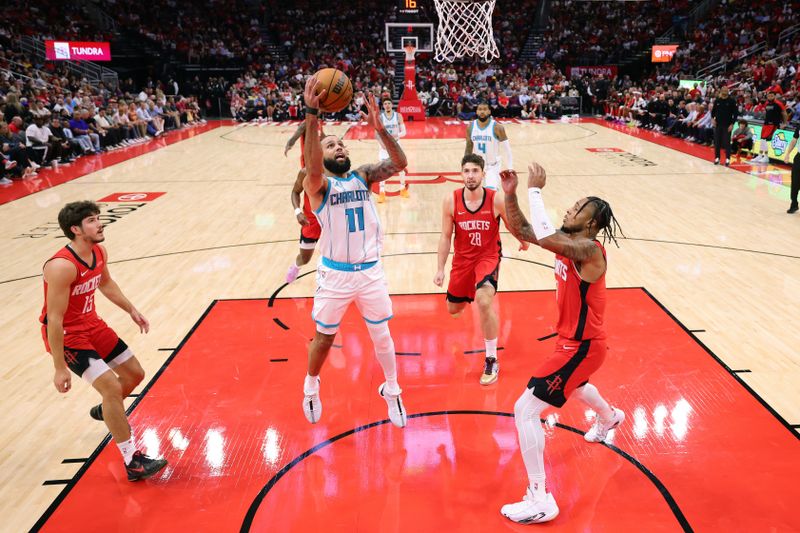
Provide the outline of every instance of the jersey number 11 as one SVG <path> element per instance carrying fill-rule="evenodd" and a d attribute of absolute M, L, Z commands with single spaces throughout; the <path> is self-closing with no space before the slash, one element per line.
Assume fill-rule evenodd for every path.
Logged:
<path fill-rule="evenodd" d="M 348 230 L 350 233 L 358 231 L 364 231 L 364 212 L 363 207 L 352 209 L 346 209 L 345 214 L 347 218 Z M 356 218 L 358 222 L 358 229 L 356 229 Z"/>

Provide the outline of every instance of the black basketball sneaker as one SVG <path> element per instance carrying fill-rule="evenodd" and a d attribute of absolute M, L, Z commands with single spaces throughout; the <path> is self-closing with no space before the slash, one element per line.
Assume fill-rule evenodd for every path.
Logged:
<path fill-rule="evenodd" d="M 129 481 L 136 481 L 146 479 L 157 473 L 167 465 L 167 459 L 152 459 L 137 450 L 134 454 L 130 463 L 126 465 L 127 475 Z"/>

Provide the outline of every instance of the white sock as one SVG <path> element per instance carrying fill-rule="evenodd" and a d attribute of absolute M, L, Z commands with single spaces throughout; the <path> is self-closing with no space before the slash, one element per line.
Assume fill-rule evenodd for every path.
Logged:
<path fill-rule="evenodd" d="M 380 193 L 385 193 L 385 182 L 383 181 L 382 180 L 379 184 L 379 189 Z"/>
<path fill-rule="evenodd" d="M 532 389 L 526 389 L 514 405 L 515 420 L 518 434 L 520 449 L 526 469 L 529 481 L 529 486 L 536 499 L 542 499 L 546 497 L 545 485 L 546 477 L 544 466 L 544 459 L 545 435 L 540 419 L 540 414 L 548 405 L 533 395 Z"/>
<path fill-rule="evenodd" d="M 118 442 L 117 445 L 123 457 L 124 461 L 126 465 L 130 464 L 130 463 L 136 450 L 132 437 L 126 441 L 122 442 Z"/>
<path fill-rule="evenodd" d="M 768 144 L 766 140 L 762 139 L 760 142 L 760 152 L 765 156 L 768 150 Z"/>
<path fill-rule="evenodd" d="M 309 396 L 319 392 L 319 380 L 318 376 L 312 376 L 307 374 L 304 381 L 304 394 Z"/>
<path fill-rule="evenodd" d="M 599 393 L 598 389 L 590 383 L 588 383 L 574 390 L 575 396 L 592 408 L 603 421 L 610 421 L 614 414 L 612 409 Z"/>
<path fill-rule="evenodd" d="M 485 343 L 486 355 L 487 358 L 497 358 L 497 338 L 493 339 L 485 339 Z"/>
<path fill-rule="evenodd" d="M 376 357 L 383 370 L 386 383 L 385 392 L 391 395 L 398 395 L 401 393 L 401 389 L 398 383 L 396 364 L 396 356 L 394 350 L 390 352 L 376 352 Z"/>
<path fill-rule="evenodd" d="M 400 174 L 400 182 L 401 188 L 405 188 L 406 182 L 406 176 L 405 171 L 401 171 Z"/>

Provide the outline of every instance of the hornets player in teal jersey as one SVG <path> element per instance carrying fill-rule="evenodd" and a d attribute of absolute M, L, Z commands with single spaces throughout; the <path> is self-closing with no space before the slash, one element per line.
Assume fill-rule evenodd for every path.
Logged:
<path fill-rule="evenodd" d="M 477 119 L 472 121 L 467 129 L 465 155 L 475 153 L 481 156 L 485 162 L 485 187 L 496 191 L 500 191 L 500 166 L 499 147 L 503 147 L 505 154 L 505 163 L 506 169 L 513 169 L 513 162 L 510 144 L 503 126 L 497 123 L 491 115 L 491 109 L 488 103 L 482 101 L 476 108 Z"/>
<path fill-rule="evenodd" d="M 308 349 L 308 369 L 304 384 L 303 412 L 310 423 L 317 423 L 322 413 L 319 375 L 347 308 L 354 302 L 365 321 L 375 349 L 376 357 L 384 373 L 385 381 L 378 389 L 378 393 L 387 402 L 389 419 L 396 427 L 405 427 L 407 419 L 397 375 L 396 356 L 388 322 L 392 317 L 392 305 L 380 257 L 383 235 L 379 218 L 370 193 L 371 186 L 387 179 L 407 166 L 406 157 L 396 140 L 387 130 L 380 118 L 380 111 L 373 95 L 368 96 L 368 113 L 362 113 L 363 119 L 374 128 L 389 156 L 386 160 L 352 170 L 348 152 L 342 140 L 334 135 L 326 135 L 320 140 L 318 123 L 319 101 L 325 94 L 324 90 L 317 94 L 319 83 L 315 76 L 306 83 L 304 95 L 306 105 L 305 158 L 307 173 L 302 185 L 322 229 L 318 247 L 321 257 L 317 274 L 312 317 L 316 324 L 316 334 Z"/>

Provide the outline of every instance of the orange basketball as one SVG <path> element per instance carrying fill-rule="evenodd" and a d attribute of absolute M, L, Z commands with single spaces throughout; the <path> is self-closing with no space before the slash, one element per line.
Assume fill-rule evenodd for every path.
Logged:
<path fill-rule="evenodd" d="M 346 107 L 351 101 L 353 93 L 353 88 L 351 82 L 345 73 L 335 68 L 323 68 L 315 74 L 320 83 L 319 91 L 326 90 L 328 91 L 320 102 L 320 107 L 321 111 L 331 113 L 340 111 Z"/>

